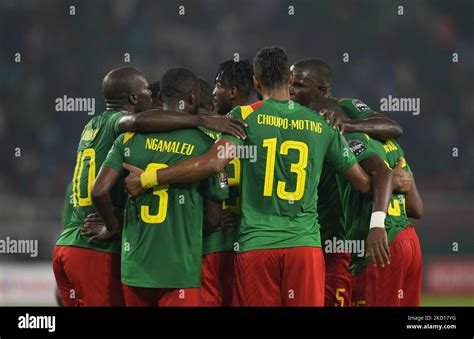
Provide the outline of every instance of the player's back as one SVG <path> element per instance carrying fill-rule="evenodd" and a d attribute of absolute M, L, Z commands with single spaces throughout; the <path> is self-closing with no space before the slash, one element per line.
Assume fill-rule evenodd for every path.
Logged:
<path fill-rule="evenodd" d="M 221 183 L 215 176 L 200 182 L 159 186 L 146 192 L 134 201 L 128 201 L 122 235 L 122 283 L 133 286 L 160 288 L 185 287 L 199 287 L 200 276 L 202 249 L 203 195 L 217 201 L 228 197 L 228 191 L 225 182 Z M 164 133 L 137 134 L 129 133 L 121 135 L 116 141 L 105 165 L 113 168 L 123 174 L 122 161 L 146 170 L 164 168 L 193 156 L 205 153 L 212 144 L 212 139 L 197 129 L 190 129 Z"/>
<path fill-rule="evenodd" d="M 57 245 L 75 246 L 100 250 L 117 253 L 120 248 L 118 241 L 88 243 L 88 237 L 83 236 L 79 233 L 87 215 L 94 212 L 91 196 L 92 187 L 96 177 L 114 141 L 118 135 L 118 122 L 123 116 L 121 112 L 113 110 L 107 110 L 99 115 L 91 119 L 84 128 L 79 143 L 77 153 L 77 158 L 72 182 L 73 206 L 71 218 L 57 241 Z M 124 207 L 126 195 L 121 185 L 117 185 L 112 194 L 112 199 L 115 206 Z"/>
<path fill-rule="evenodd" d="M 257 152 L 254 159 L 240 155 L 242 167 L 241 185 L 242 205 L 242 218 L 239 237 L 240 252 L 260 248 L 280 248 L 302 246 L 320 246 L 319 225 L 317 219 L 317 189 L 324 159 L 328 154 L 330 162 L 342 173 L 352 165 L 350 152 L 346 147 L 340 135 L 328 125 L 320 115 L 301 105 L 288 101 L 270 99 L 247 106 L 237 107 L 230 114 L 243 119 L 249 124 L 247 131 L 248 136 L 244 144 L 248 153 L 253 149 Z"/>

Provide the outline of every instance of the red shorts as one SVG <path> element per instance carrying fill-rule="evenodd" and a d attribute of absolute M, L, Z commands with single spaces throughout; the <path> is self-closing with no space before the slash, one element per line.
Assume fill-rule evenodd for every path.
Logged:
<path fill-rule="evenodd" d="M 418 237 L 413 227 L 410 225 L 398 234 L 389 246 L 391 255 L 390 258 L 390 265 L 386 265 L 385 268 L 375 267 L 371 263 L 361 272 L 353 278 L 353 286 L 352 299 L 355 306 L 420 306 L 421 300 L 422 266 L 422 259 L 420 246 Z"/>
<path fill-rule="evenodd" d="M 201 306 L 211 306 L 215 307 L 222 306 L 230 306 L 231 302 L 231 296 L 233 285 L 234 252 L 230 251 L 226 251 L 224 252 L 218 252 L 205 255 L 202 260 L 202 270 L 200 296 L 201 300 Z"/>
<path fill-rule="evenodd" d="M 324 253 L 325 267 L 325 306 L 331 307 L 336 306 L 347 307 L 351 305 L 352 276 L 349 270 L 349 266 L 351 259 L 351 253 Z"/>
<path fill-rule="evenodd" d="M 235 254 L 234 267 L 234 285 L 232 299 L 232 306 L 324 306 L 324 289 L 325 275 L 324 258 L 321 248 L 313 247 L 295 247 L 293 248 L 253 250 Z"/>
<path fill-rule="evenodd" d="M 120 272 L 120 255 L 106 252 L 83 248 L 70 246 L 55 246 L 53 254 L 53 269 L 57 284 L 64 306 L 124 306 Z"/>
<path fill-rule="evenodd" d="M 147 288 L 123 285 L 123 288 L 126 306 L 153 307 L 177 307 L 200 306 L 199 288 Z"/>

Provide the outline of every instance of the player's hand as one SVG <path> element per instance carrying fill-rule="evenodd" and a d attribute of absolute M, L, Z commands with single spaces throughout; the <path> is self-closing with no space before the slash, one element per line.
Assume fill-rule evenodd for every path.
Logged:
<path fill-rule="evenodd" d="M 109 230 L 104 224 L 94 223 L 86 223 L 81 231 L 81 235 L 89 236 L 88 244 L 94 241 L 105 241 L 110 239 L 115 236 L 120 234 L 120 230 L 121 228 L 119 224 L 113 227 Z"/>
<path fill-rule="evenodd" d="M 202 117 L 203 121 L 203 127 L 215 131 L 220 132 L 224 134 L 228 134 L 240 139 L 244 140 L 247 136 L 244 128 L 248 126 L 245 122 L 239 119 L 231 117 L 225 116 L 215 116 L 205 115 Z"/>
<path fill-rule="evenodd" d="M 390 254 L 388 243 L 387 234 L 385 228 L 381 227 L 374 227 L 369 230 L 368 236 L 366 242 L 366 257 L 370 257 L 375 266 L 379 265 L 384 268 L 386 264 L 390 264 L 389 258 Z"/>
<path fill-rule="evenodd" d="M 409 172 L 406 171 L 402 168 L 406 160 L 402 157 L 400 157 L 393 171 L 394 176 L 393 177 L 393 186 L 394 190 L 398 192 L 405 193 L 409 192 L 411 190 L 412 182 L 412 178 Z"/>
<path fill-rule="evenodd" d="M 232 212 L 227 209 L 222 210 L 221 219 L 221 223 L 224 229 L 225 228 L 232 227 L 236 226 L 240 224 L 240 214 L 238 213 Z"/>
<path fill-rule="evenodd" d="M 85 218 L 84 222 L 84 226 L 87 226 L 88 229 L 92 229 L 101 228 L 99 227 L 105 226 L 105 224 L 102 218 L 95 212 L 92 213 L 91 213 Z M 119 222 L 120 226 L 121 226 L 123 221 L 124 213 L 123 209 L 114 206 L 113 210 L 115 216 Z"/>
<path fill-rule="evenodd" d="M 337 115 L 335 111 L 327 109 L 323 109 L 319 111 L 320 115 L 325 117 L 326 118 L 326 122 L 334 129 L 335 129 L 339 128 L 341 135 L 344 131 L 344 120 L 343 120 Z"/>
<path fill-rule="evenodd" d="M 125 179 L 124 184 L 125 182 L 125 187 L 132 199 L 134 199 L 138 196 L 144 193 L 145 191 L 141 184 L 140 177 L 141 173 L 145 171 L 137 167 L 124 163 L 123 162 L 123 167 L 130 172 L 128 176 Z"/>

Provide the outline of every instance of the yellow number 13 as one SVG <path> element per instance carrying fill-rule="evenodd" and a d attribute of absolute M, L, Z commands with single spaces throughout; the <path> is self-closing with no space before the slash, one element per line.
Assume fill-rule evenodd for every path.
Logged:
<path fill-rule="evenodd" d="M 286 191 L 286 183 L 282 181 L 277 181 L 277 196 L 284 200 L 289 200 L 298 201 L 303 197 L 306 178 L 306 169 L 308 158 L 308 146 L 302 142 L 291 140 L 287 140 L 281 144 L 279 153 L 282 155 L 288 155 L 288 150 L 293 149 L 299 151 L 299 159 L 297 163 L 291 164 L 290 172 L 296 173 L 297 178 L 296 179 L 295 192 L 290 192 Z M 277 144 L 277 137 L 263 140 L 263 147 L 268 148 L 267 153 L 263 196 L 272 196 L 273 192 L 274 175 Z"/>

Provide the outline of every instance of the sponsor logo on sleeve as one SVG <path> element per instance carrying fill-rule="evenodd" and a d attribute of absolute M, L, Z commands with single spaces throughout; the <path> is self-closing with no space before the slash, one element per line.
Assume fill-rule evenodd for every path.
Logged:
<path fill-rule="evenodd" d="M 370 109 L 365 103 L 358 99 L 354 99 L 353 98 L 352 103 L 360 112 L 365 112 L 370 110 Z"/>
<path fill-rule="evenodd" d="M 365 152 L 367 149 L 367 148 L 360 140 L 352 139 L 354 140 L 349 140 L 348 143 L 351 150 L 354 154 L 356 156 L 358 156 Z"/>

